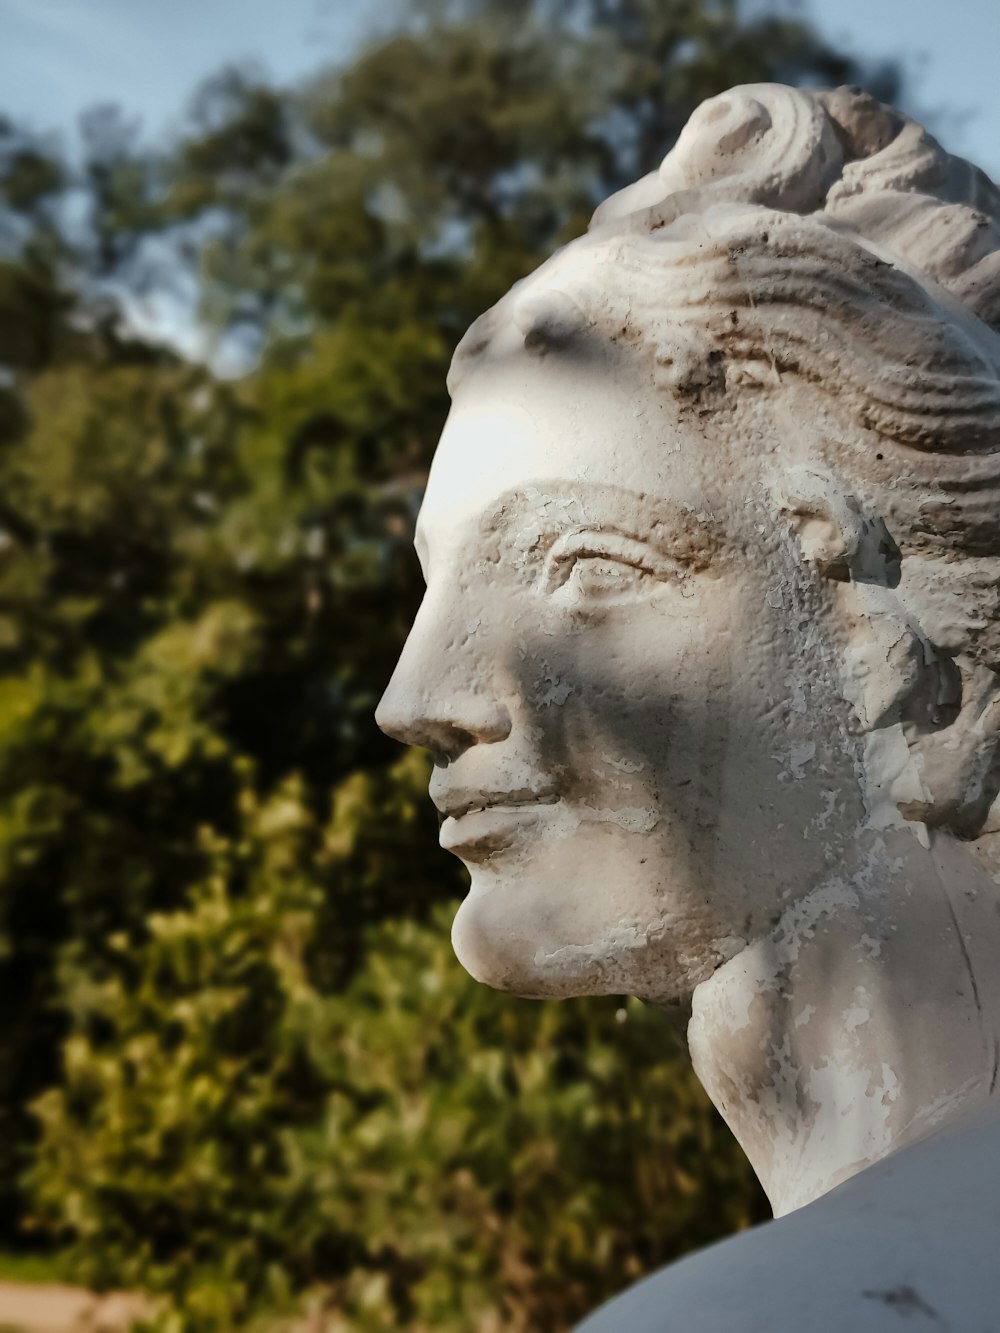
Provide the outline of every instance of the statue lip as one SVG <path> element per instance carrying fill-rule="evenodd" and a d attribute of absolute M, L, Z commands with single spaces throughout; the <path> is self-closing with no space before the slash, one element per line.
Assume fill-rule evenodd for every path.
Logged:
<path fill-rule="evenodd" d="M 431 782 L 430 798 L 443 817 L 458 820 L 468 815 L 498 809 L 516 809 L 556 804 L 560 797 L 550 789 L 515 788 L 503 791 L 491 791 L 475 790 L 465 787 L 439 786 Z"/>
<path fill-rule="evenodd" d="M 440 845 L 467 862 L 485 860 L 509 846 L 521 835 L 534 826 L 544 808 L 556 805 L 561 798 L 550 789 L 515 788 L 502 791 L 486 791 L 454 786 L 437 786 L 432 783 L 432 799 L 444 818 L 440 830 Z"/>
<path fill-rule="evenodd" d="M 499 800 L 494 793 L 490 804 L 477 803 L 468 807 L 462 813 L 445 816 L 441 826 L 439 838 L 440 845 L 466 862 L 483 861 L 508 848 L 536 825 L 544 810 L 557 804 L 559 798 L 553 795 L 519 800 L 513 799 L 514 794 L 504 793 Z"/>

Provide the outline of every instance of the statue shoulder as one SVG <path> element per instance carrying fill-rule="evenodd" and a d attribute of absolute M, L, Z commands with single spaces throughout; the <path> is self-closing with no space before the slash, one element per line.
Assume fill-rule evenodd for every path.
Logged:
<path fill-rule="evenodd" d="M 775 1221 L 732 1238 L 651 1275 L 602 1307 L 578 1326 L 577 1333 L 803 1333 L 891 1333 L 904 1324 L 914 1332 L 985 1333 L 1000 1326 L 1000 1116 L 992 1110 L 883 1160 L 809 1205 Z"/>

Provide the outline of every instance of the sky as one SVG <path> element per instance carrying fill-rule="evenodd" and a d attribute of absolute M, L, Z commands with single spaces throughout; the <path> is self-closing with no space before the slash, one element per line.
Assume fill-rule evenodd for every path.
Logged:
<path fill-rule="evenodd" d="M 326 63 L 347 58 L 364 33 L 390 18 L 402 0 L 0 0 L 0 111 L 34 130 L 59 132 L 71 148 L 80 111 L 98 102 L 114 102 L 139 119 L 146 138 L 155 139 L 181 127 L 184 107 L 196 85 L 228 63 L 252 63 L 279 85 L 292 83 Z M 901 108 L 925 121 L 949 150 L 968 157 L 1000 180 L 1000 0 L 742 0 L 748 12 L 774 11 L 808 18 L 838 49 L 867 59 L 898 59 L 907 77 Z M 167 341 L 189 356 L 208 360 L 219 374 L 241 374 L 246 368 L 242 354 L 215 346 L 211 332 L 198 321 L 196 283 L 190 289 L 127 297 L 126 321 L 139 334 Z"/>
<path fill-rule="evenodd" d="M 907 76 L 908 90 L 901 107 L 928 125 L 949 151 L 967 157 L 1000 181 L 1000 0 L 811 0 L 800 8 L 838 48 L 856 56 L 887 57 L 898 60 Z"/>
<path fill-rule="evenodd" d="M 113 101 L 140 115 L 146 132 L 154 137 L 175 125 L 194 86 L 227 63 L 253 61 L 281 84 L 349 51 L 366 18 L 380 8 L 376 0 L 263 0 L 0 0 L 0 109 L 40 130 L 72 128 L 81 109 L 96 102 Z"/>
<path fill-rule="evenodd" d="M 227 62 L 253 60 L 279 83 L 290 82 L 324 62 L 346 55 L 365 27 L 389 15 L 392 0 L 0 0 L 0 109 L 40 130 L 70 131 L 80 110 L 97 101 L 114 101 L 141 117 L 146 134 L 155 136 L 178 124 L 184 104 L 195 84 Z M 864 56 L 898 58 L 910 76 L 904 110 L 922 114 L 951 151 L 961 153 L 1000 177 L 1000 0 L 747 0 L 755 10 L 777 6 L 808 17 L 842 49 Z"/>

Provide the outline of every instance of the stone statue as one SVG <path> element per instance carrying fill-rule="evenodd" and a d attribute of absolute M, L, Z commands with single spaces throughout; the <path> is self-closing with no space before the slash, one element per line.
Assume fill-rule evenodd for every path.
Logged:
<path fill-rule="evenodd" d="M 444 817 L 440 839 L 472 872 L 452 933 L 459 960 L 480 981 L 528 997 L 631 993 L 653 1004 L 690 1005 L 688 1037 L 695 1070 L 759 1173 L 779 1220 L 654 1274 L 583 1323 L 587 1332 L 676 1333 L 1000 1330 L 1000 192 L 979 170 L 945 153 L 918 125 L 852 87 L 820 93 L 764 84 L 737 89 L 702 104 L 659 169 L 604 203 L 589 228 L 475 323 L 456 352 L 451 382 L 454 404 L 429 479 L 417 537 L 428 593 L 377 717 L 386 732 L 434 752 L 431 797 Z"/>

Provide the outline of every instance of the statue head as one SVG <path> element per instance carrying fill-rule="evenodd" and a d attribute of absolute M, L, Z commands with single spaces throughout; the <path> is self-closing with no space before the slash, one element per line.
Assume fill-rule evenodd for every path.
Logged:
<path fill-rule="evenodd" d="M 455 950 L 475 977 L 524 995 L 627 993 L 681 999 L 762 934 L 861 842 L 900 828 L 925 844 L 930 830 L 974 843 L 989 837 L 1000 776 L 996 671 L 1000 662 L 1000 193 L 978 170 L 946 154 L 918 125 L 854 89 L 815 93 L 767 85 L 736 89 L 701 105 L 659 170 L 605 202 L 585 236 L 567 246 L 474 324 L 454 355 L 451 410 L 429 479 L 417 537 L 428 593 L 378 713 L 383 729 L 434 754 L 431 796 L 443 816 L 440 841 L 468 865 L 472 885 L 454 923 Z"/>

